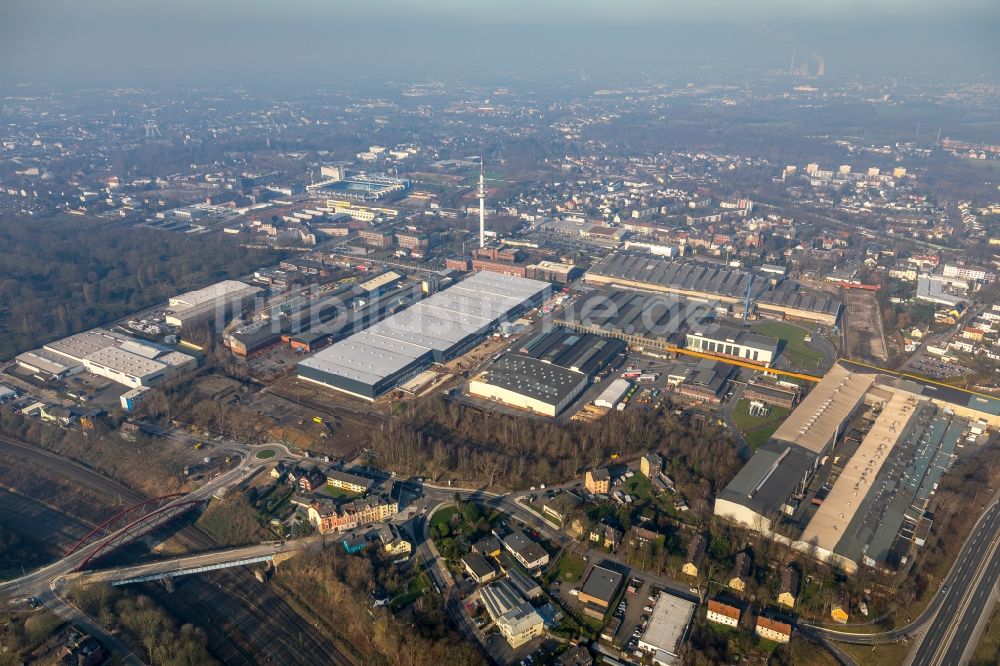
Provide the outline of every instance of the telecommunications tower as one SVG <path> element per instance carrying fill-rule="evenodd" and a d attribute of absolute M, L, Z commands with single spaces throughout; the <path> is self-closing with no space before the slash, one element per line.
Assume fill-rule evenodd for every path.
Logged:
<path fill-rule="evenodd" d="M 480 168 L 479 189 L 478 193 L 479 197 L 479 219 L 480 241 L 480 248 L 485 248 L 485 197 L 484 174 L 483 159 L 480 155 Z"/>

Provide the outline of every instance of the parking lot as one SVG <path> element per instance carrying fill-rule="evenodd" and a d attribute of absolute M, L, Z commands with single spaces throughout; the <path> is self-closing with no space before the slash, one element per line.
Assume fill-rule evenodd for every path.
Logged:
<path fill-rule="evenodd" d="M 936 379 L 942 379 L 965 375 L 972 371 L 963 365 L 943 360 L 927 354 L 923 354 L 912 359 L 904 366 L 903 370 L 909 372 L 913 372 Z"/>
<path fill-rule="evenodd" d="M 641 585 L 636 588 L 636 592 L 632 593 L 627 590 L 613 616 L 621 618 L 622 623 L 618 631 L 613 638 L 613 644 L 624 652 L 631 654 L 636 651 L 639 638 L 647 623 L 656 597 L 659 591 L 641 577 L 633 575 L 626 579 L 625 585 L 628 586 L 634 580 L 642 581 Z M 622 604 L 625 604 L 622 612 Z"/>

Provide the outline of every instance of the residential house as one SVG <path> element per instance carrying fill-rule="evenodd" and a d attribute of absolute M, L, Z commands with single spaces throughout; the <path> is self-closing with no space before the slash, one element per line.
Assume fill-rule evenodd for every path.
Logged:
<path fill-rule="evenodd" d="M 482 584 L 494 579 L 497 573 L 493 566 L 482 556 L 477 553 L 473 552 L 466 555 L 462 558 L 462 563 L 469 576 L 477 583 Z"/>
<path fill-rule="evenodd" d="M 340 470 L 330 470 L 326 476 L 326 482 L 329 487 L 343 490 L 347 492 L 362 494 L 367 493 L 372 484 L 371 479 Z"/>
<path fill-rule="evenodd" d="M 593 494 L 608 494 L 610 487 L 610 472 L 606 467 L 594 470 L 588 470 L 585 475 L 584 484 L 585 489 Z"/>
<path fill-rule="evenodd" d="M 707 548 L 707 540 L 703 534 L 697 534 L 690 541 L 685 562 L 682 567 L 682 572 L 687 575 L 693 577 L 698 577 L 701 563 Z"/>
<path fill-rule="evenodd" d="M 638 548 L 662 538 L 660 534 L 645 528 L 633 526 L 628 533 L 628 542 L 630 546 Z"/>
<path fill-rule="evenodd" d="M 729 588 L 742 593 L 746 591 L 747 584 L 749 580 L 751 565 L 751 559 L 748 553 L 744 551 L 737 554 L 734 568 L 731 573 L 727 584 Z"/>
<path fill-rule="evenodd" d="M 331 500 L 321 498 L 313 499 L 308 508 L 309 521 L 322 533 L 346 531 L 362 525 L 370 524 L 384 520 L 398 513 L 398 501 L 384 495 L 358 499 L 338 505 Z"/>
<path fill-rule="evenodd" d="M 496 558 L 501 554 L 502 548 L 502 544 L 496 536 L 488 535 L 472 544 L 472 550 L 482 555 Z"/>
<path fill-rule="evenodd" d="M 570 648 L 561 655 L 559 657 L 556 662 L 557 666 L 593 666 L 593 658 L 588 649 L 583 645 L 577 645 Z"/>
<path fill-rule="evenodd" d="M 68 426 L 77 419 L 76 414 L 69 408 L 59 405 L 47 405 L 39 410 L 39 416 L 43 422 L 52 422 L 57 423 L 62 426 Z"/>
<path fill-rule="evenodd" d="M 707 621 L 735 628 L 738 626 L 741 615 L 741 611 L 737 606 L 730 605 L 718 600 L 711 599 L 708 601 L 707 614 Z"/>
<path fill-rule="evenodd" d="M 789 564 L 782 571 L 781 582 L 777 599 L 778 603 L 790 608 L 794 608 L 799 592 L 799 586 L 800 576 L 798 570 L 793 565 Z"/>
<path fill-rule="evenodd" d="M 760 637 L 775 642 L 784 644 L 789 642 L 791 635 L 792 628 L 790 624 L 776 619 L 773 619 L 763 615 L 759 615 L 756 620 L 755 633 Z"/>
<path fill-rule="evenodd" d="M 553 518 L 560 523 L 565 523 L 570 513 L 576 509 L 582 504 L 582 500 L 574 494 L 570 492 L 563 492 L 554 495 L 552 498 L 547 497 L 540 500 L 538 505 L 541 509 L 542 513 Z"/>
<path fill-rule="evenodd" d="M 315 466 L 298 477 L 298 483 L 300 491 L 306 493 L 312 492 L 322 487 L 326 482 L 326 475 Z"/>
<path fill-rule="evenodd" d="M 76 666 L 99 666 L 109 660 L 109 656 L 100 642 L 91 636 L 79 636 L 74 633 L 61 651 L 57 663 Z"/>
<path fill-rule="evenodd" d="M 398 527 L 391 523 L 387 523 L 379 529 L 379 535 L 382 542 L 384 552 L 392 556 L 408 556 L 412 551 L 412 544 L 401 536 Z"/>
<path fill-rule="evenodd" d="M 589 534 L 589 540 L 597 543 L 612 552 L 616 550 L 621 543 L 622 535 L 621 531 L 610 525 L 601 523 L 592 528 Z"/>
<path fill-rule="evenodd" d="M 663 460 L 658 454 L 651 452 L 641 457 L 640 462 L 640 470 L 643 475 L 650 479 L 657 477 L 663 469 Z"/>
<path fill-rule="evenodd" d="M 529 570 L 538 568 L 548 563 L 549 559 L 549 554 L 537 543 L 528 538 L 521 530 L 514 530 L 502 540 L 503 545 L 520 564 Z"/>

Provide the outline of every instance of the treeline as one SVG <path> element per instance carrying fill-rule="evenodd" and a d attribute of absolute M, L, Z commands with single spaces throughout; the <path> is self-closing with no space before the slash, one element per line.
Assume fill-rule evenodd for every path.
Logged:
<path fill-rule="evenodd" d="M 142 228 L 128 228 L 106 223 L 58 219 L 40 220 L 0 217 L 0 360 L 43 343 L 103 324 L 164 301 L 171 295 L 248 273 L 260 266 L 280 259 L 282 254 L 268 250 L 245 248 L 219 233 L 194 236 Z"/>
<path fill-rule="evenodd" d="M 307 551 L 280 566 L 273 581 L 284 593 L 293 597 L 296 603 L 307 607 L 342 644 L 350 645 L 355 656 L 369 665 L 424 666 L 484 664 L 485 660 L 475 644 L 464 642 L 451 628 L 440 598 L 432 593 L 418 598 L 409 612 L 408 622 L 394 616 L 385 608 L 373 608 L 372 592 L 378 587 L 375 568 L 371 560 L 363 557 L 347 555 L 338 545 L 319 552 Z"/>
<path fill-rule="evenodd" d="M 651 450 L 663 455 L 668 473 L 686 497 L 707 501 L 737 472 L 740 463 L 736 447 L 727 435 L 707 420 L 667 411 L 656 413 L 633 410 L 613 412 L 594 422 L 571 422 L 565 425 L 481 411 L 434 396 L 404 405 L 380 430 L 372 432 L 371 441 L 381 465 L 397 471 L 445 479 L 520 487 L 570 478 L 586 469 L 606 464 L 614 453 L 628 460 Z"/>
<path fill-rule="evenodd" d="M 96 618 L 102 626 L 123 638 L 130 647 L 144 657 L 143 662 L 162 666 L 193 666 L 219 663 L 209 653 L 204 632 L 190 624 L 177 625 L 169 615 L 149 597 L 135 594 L 103 584 L 97 584 L 71 590 L 76 605 L 92 618 Z"/>
<path fill-rule="evenodd" d="M 172 459 L 170 453 L 161 447 L 147 445 L 141 436 L 137 442 L 129 442 L 115 435 L 99 423 L 96 431 L 88 435 L 79 430 L 68 430 L 14 413 L 6 409 L 0 409 L 0 432 L 38 447 L 81 462 L 129 487 L 152 497 L 159 496 L 179 490 L 183 483 L 182 462 Z"/>

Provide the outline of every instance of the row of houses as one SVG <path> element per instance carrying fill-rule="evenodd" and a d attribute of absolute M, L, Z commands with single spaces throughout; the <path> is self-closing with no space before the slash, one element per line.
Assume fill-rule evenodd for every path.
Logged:
<path fill-rule="evenodd" d="M 792 633 L 792 625 L 789 620 L 775 615 L 761 612 L 756 617 L 754 627 L 755 634 L 761 638 L 779 643 L 788 643 Z M 744 612 L 739 606 L 715 599 L 709 599 L 707 606 L 707 618 L 709 622 L 737 629 Z"/>
<path fill-rule="evenodd" d="M 330 499 L 314 497 L 306 500 L 296 498 L 292 500 L 300 505 L 304 504 L 308 515 L 309 521 L 320 533 L 343 532 L 362 526 L 387 520 L 399 512 L 398 501 L 386 495 L 374 495 L 345 502 L 339 504 Z"/>
<path fill-rule="evenodd" d="M 279 462 L 271 471 L 272 478 L 278 479 L 284 477 L 291 483 L 297 485 L 301 493 L 312 493 L 324 487 L 341 490 L 349 493 L 362 494 L 368 493 L 374 485 L 374 481 L 370 478 L 342 470 L 332 468 L 324 470 L 317 466 L 306 466 L 288 467 Z"/>

